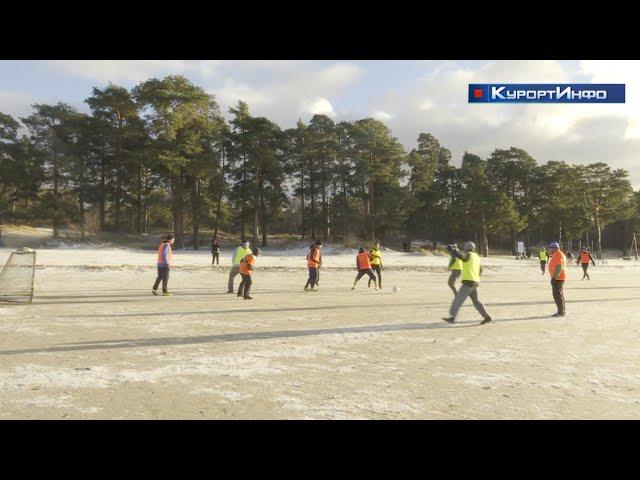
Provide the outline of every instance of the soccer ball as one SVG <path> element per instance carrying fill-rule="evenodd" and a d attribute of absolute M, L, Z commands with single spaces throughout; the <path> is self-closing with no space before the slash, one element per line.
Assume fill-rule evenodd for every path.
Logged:
<path fill-rule="evenodd" d="M 395 293 L 399 293 L 400 289 L 400 287 L 398 286 L 394 286 L 393 288 L 393 292 Z"/>

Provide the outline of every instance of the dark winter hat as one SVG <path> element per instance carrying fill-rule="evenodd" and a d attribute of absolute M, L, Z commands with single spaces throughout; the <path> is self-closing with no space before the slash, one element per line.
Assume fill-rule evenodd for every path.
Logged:
<path fill-rule="evenodd" d="M 314 243 L 314 245 L 322 246 L 322 242 L 320 240 L 316 240 Z"/>
<path fill-rule="evenodd" d="M 173 239 L 175 237 L 171 234 L 169 234 L 166 236 L 166 240 L 169 241 Z"/>

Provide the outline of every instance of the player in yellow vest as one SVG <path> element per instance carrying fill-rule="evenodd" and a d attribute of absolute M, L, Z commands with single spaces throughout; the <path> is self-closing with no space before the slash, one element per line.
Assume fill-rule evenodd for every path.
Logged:
<path fill-rule="evenodd" d="M 370 257 L 370 262 L 372 270 L 376 273 L 378 284 L 379 289 L 383 288 L 382 287 L 381 282 L 381 271 L 383 267 L 382 262 L 381 255 L 380 242 L 376 241 L 375 246 L 369 251 Z M 369 289 L 371 286 L 372 280 L 373 279 L 369 278 L 368 285 Z"/>
<path fill-rule="evenodd" d="M 454 296 L 457 294 L 457 290 L 455 287 L 455 281 L 461 276 L 462 272 L 462 262 L 460 259 L 453 255 L 453 250 L 458 247 L 455 245 L 447 245 L 447 249 L 450 253 L 451 257 L 449 263 L 448 268 L 451 272 L 448 281 L 448 286 L 453 290 Z"/>
<path fill-rule="evenodd" d="M 548 254 L 546 248 L 544 248 L 539 251 L 539 255 L 540 265 L 542 271 L 542 275 L 546 274 L 545 273 L 546 268 L 546 264 L 548 260 Z"/>
<path fill-rule="evenodd" d="M 477 246 L 472 242 L 466 242 L 463 247 L 464 252 L 460 252 L 457 248 L 453 249 L 451 254 L 462 261 L 462 284 L 455 297 L 450 310 L 450 316 L 442 319 L 449 323 L 454 323 L 458 312 L 467 297 L 471 298 L 474 306 L 483 318 L 481 325 L 493 321 L 478 298 L 477 289 L 480 283 L 480 277 L 482 269 L 481 265 L 480 258 L 475 251 Z"/>

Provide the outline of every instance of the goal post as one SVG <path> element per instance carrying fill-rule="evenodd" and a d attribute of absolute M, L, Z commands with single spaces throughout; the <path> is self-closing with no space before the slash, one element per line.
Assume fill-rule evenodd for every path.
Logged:
<path fill-rule="evenodd" d="M 0 302 L 31 303 L 33 299 L 34 288 L 35 268 L 36 252 L 31 249 L 23 247 L 11 253 L 8 259 L 0 272 Z"/>

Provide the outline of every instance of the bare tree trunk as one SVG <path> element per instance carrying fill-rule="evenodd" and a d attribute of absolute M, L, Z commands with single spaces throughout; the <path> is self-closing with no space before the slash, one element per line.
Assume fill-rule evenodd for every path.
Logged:
<path fill-rule="evenodd" d="M 184 173 L 181 168 L 181 172 L 179 176 L 178 187 L 176 192 L 177 200 L 177 230 L 175 233 L 176 238 L 175 242 L 181 249 L 185 249 L 184 240 Z"/>
<path fill-rule="evenodd" d="M 136 229 L 138 234 L 141 234 L 143 229 L 142 224 L 143 224 L 142 205 L 143 175 L 143 165 L 142 158 L 140 158 L 138 164 L 137 190 L 137 227 Z"/>
<path fill-rule="evenodd" d="M 301 182 L 300 186 L 301 192 L 300 191 L 301 203 L 301 238 L 304 239 L 306 234 L 305 227 L 305 204 L 304 197 L 305 199 L 304 180 L 305 171 L 304 168 L 305 164 L 304 157 L 304 137 L 301 140 L 300 154 L 301 168 Z"/>
<path fill-rule="evenodd" d="M 106 163 L 104 149 L 104 140 L 101 135 L 100 173 L 99 196 L 99 228 L 101 232 L 105 229 L 105 208 L 106 198 L 105 200 L 106 192 Z"/>
<path fill-rule="evenodd" d="M 84 161 L 85 160 L 79 159 L 80 163 L 79 180 L 79 214 L 80 232 L 80 236 L 81 240 L 85 240 L 85 217 L 84 199 L 85 182 L 84 173 L 85 168 Z"/>
<path fill-rule="evenodd" d="M 244 153 L 243 156 L 242 184 L 241 213 L 241 239 L 245 239 L 245 211 L 246 189 L 246 157 Z"/>
<path fill-rule="evenodd" d="M 368 189 L 367 210 L 366 208 L 367 216 L 367 240 L 372 241 L 375 239 L 376 232 L 375 215 L 374 195 L 374 191 L 373 182 L 369 181 Z"/>
<path fill-rule="evenodd" d="M 349 234 L 348 208 L 347 190 L 346 185 L 346 176 L 343 169 L 342 182 L 342 188 L 343 190 L 342 194 L 343 198 L 343 213 L 344 233 L 345 241 Z"/>
<path fill-rule="evenodd" d="M 55 212 L 53 216 L 53 238 L 58 240 L 59 236 L 59 213 L 58 213 L 60 205 L 59 204 L 59 171 L 58 164 L 55 153 L 52 155 L 53 165 L 53 189 L 55 205 Z"/>
<path fill-rule="evenodd" d="M 487 232 L 486 225 L 486 221 L 484 211 L 482 214 L 482 253 L 484 257 L 488 257 L 489 255 L 488 237 Z"/>
<path fill-rule="evenodd" d="M 173 187 L 172 191 L 173 195 L 174 219 L 174 229 L 175 243 L 177 247 L 184 249 L 184 176 L 181 170 L 181 172 L 173 177 Z"/>
<path fill-rule="evenodd" d="M 601 225 L 599 215 L 596 214 L 595 217 L 596 230 L 597 238 L 596 249 L 597 247 L 597 256 L 599 260 L 602 260 L 602 252 L 601 231 Z"/>
<path fill-rule="evenodd" d="M 260 221 L 262 228 L 262 247 L 267 247 L 267 236 L 266 213 L 266 206 L 264 200 L 264 195 L 261 194 L 260 199 L 260 207 L 261 216 Z"/>
<path fill-rule="evenodd" d="M 119 120 L 119 126 L 116 156 L 116 188 L 114 201 L 115 205 L 115 210 L 114 219 L 115 225 L 116 241 L 119 241 L 120 235 L 120 215 L 121 201 L 122 161 L 122 138 L 119 130 L 122 128 L 122 120 Z"/>
<path fill-rule="evenodd" d="M 326 183 L 326 178 L 325 159 L 323 159 L 322 168 L 321 180 L 322 198 L 322 211 L 321 218 L 322 216 L 321 234 L 324 239 L 328 238 L 328 210 L 327 206 Z"/>
<path fill-rule="evenodd" d="M 199 184 L 199 180 L 193 177 L 192 182 L 191 190 L 192 194 L 192 212 L 193 234 L 193 250 L 199 250 L 200 236 L 199 230 L 200 222 L 200 207 Z"/>
<path fill-rule="evenodd" d="M 253 205 L 254 205 L 253 220 L 253 234 L 252 243 L 256 246 L 258 241 L 259 235 L 259 209 L 261 197 L 261 179 L 260 162 L 259 158 L 256 158 L 255 177 L 256 189 L 255 191 Z"/>
<path fill-rule="evenodd" d="M 315 226 L 316 222 L 315 219 L 316 216 L 315 211 L 315 190 L 313 182 L 311 184 L 311 228 L 312 238 L 315 239 L 316 237 L 316 233 Z"/>
<path fill-rule="evenodd" d="M 226 150 L 223 144 L 222 149 L 222 163 L 220 175 L 221 180 L 220 181 L 217 203 L 216 218 L 215 226 L 214 231 L 214 237 L 217 236 L 220 223 L 221 209 L 221 203 L 223 194 L 224 184 L 225 164 Z"/>
<path fill-rule="evenodd" d="M 560 218 L 559 224 L 558 237 L 558 241 L 560 244 L 560 245 L 562 244 L 562 240 L 563 230 L 562 220 Z"/>

